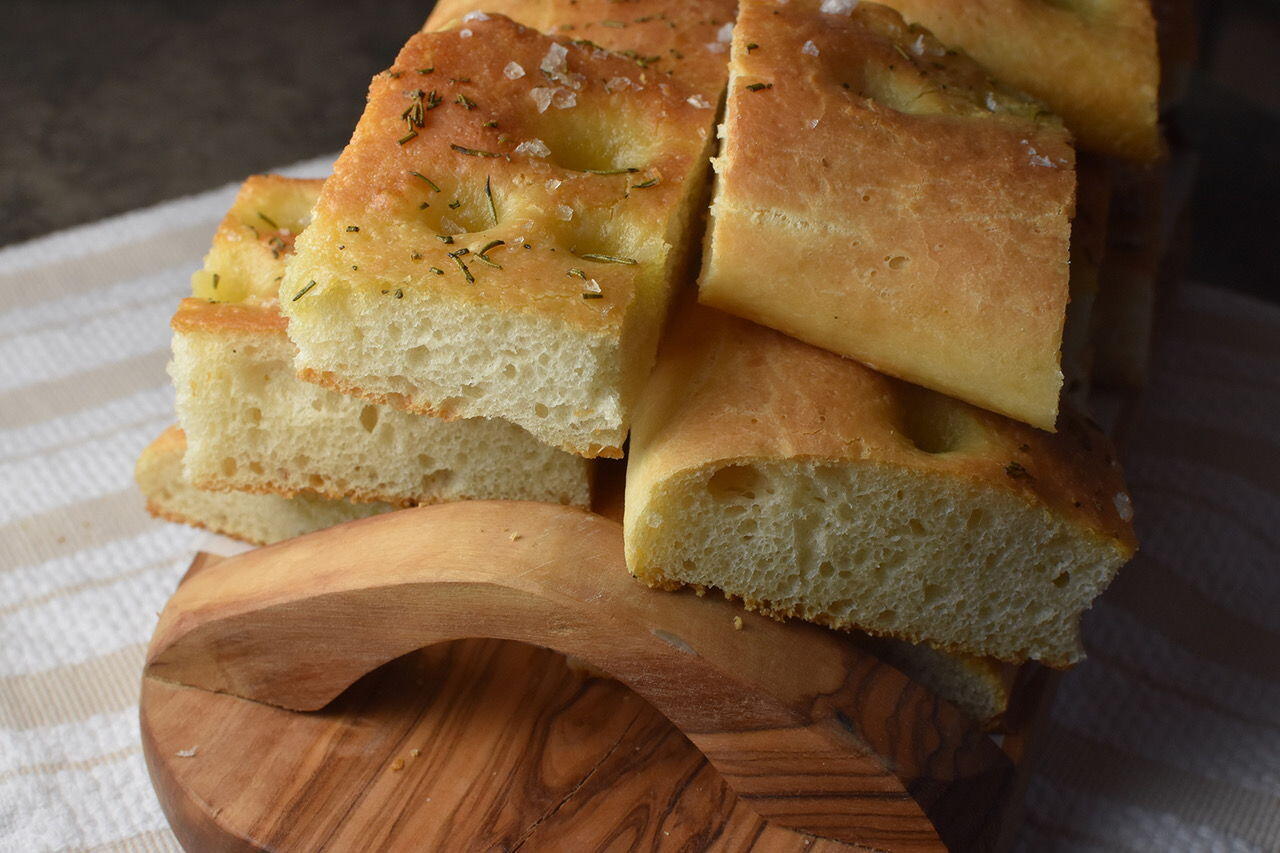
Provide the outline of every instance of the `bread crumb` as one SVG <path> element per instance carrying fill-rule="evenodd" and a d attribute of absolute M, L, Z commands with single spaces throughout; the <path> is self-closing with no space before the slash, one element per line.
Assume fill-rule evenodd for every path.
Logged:
<path fill-rule="evenodd" d="M 514 542 L 522 538 L 522 534 L 513 531 L 510 535 L 510 540 Z"/>
<path fill-rule="evenodd" d="M 743 630 L 743 621 L 741 616 L 735 616 L 733 619 L 733 624 L 734 630 L 739 631 Z"/>
<path fill-rule="evenodd" d="M 421 751 L 419 748 L 414 748 L 410 750 L 410 756 L 415 758 L 421 755 Z"/>
<path fill-rule="evenodd" d="M 391 765 L 391 770 L 397 772 L 403 770 L 405 763 L 404 758 L 396 758 Z"/>

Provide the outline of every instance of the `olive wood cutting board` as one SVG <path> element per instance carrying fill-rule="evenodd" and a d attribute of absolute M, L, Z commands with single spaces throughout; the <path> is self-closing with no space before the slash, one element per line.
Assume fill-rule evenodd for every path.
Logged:
<path fill-rule="evenodd" d="M 843 634 L 800 623 L 780 623 L 745 612 L 722 597 L 652 591 L 632 579 L 624 567 L 620 524 L 597 514 L 551 504 L 467 502 L 405 510 L 352 523 L 224 560 L 199 558 L 164 610 L 151 643 L 142 687 L 141 728 L 151 778 L 176 834 L 189 850 L 598 849 L 844 849 L 845 844 L 893 851 L 990 848 L 1017 787 L 1010 755 L 965 717 Z M 570 669 L 562 654 L 586 665 Z"/>

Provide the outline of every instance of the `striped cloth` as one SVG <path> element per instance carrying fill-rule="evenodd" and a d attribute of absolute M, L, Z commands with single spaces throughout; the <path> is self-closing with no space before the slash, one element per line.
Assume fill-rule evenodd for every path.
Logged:
<path fill-rule="evenodd" d="M 214 541 L 206 534 L 149 519 L 131 481 L 132 464 L 142 447 L 174 418 L 165 367 L 169 342 L 167 321 L 234 193 L 229 187 L 0 251 L 0 570 L 0 850 L 177 850 L 148 782 L 139 746 L 135 707 L 144 646 L 162 606 L 195 550 Z M 1090 659 L 1063 679 L 1032 781 L 1018 845 L 1025 850 L 1107 848 L 1141 850 L 1280 850 L 1280 448 L 1274 419 L 1280 404 L 1280 309 L 1190 284 L 1170 295 L 1161 326 L 1153 383 L 1132 421 L 1127 460 L 1144 547 L 1085 622 Z M 283 170 L 296 175 L 323 175 L 330 158 Z"/>

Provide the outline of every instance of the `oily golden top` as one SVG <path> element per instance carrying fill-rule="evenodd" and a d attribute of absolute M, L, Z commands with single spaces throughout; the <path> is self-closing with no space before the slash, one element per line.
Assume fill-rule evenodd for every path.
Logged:
<path fill-rule="evenodd" d="M 713 103 L 718 103 L 726 82 L 730 30 L 726 29 L 736 18 L 736 0 L 525 0 L 440 0 L 427 21 L 424 29 L 435 30 L 460 24 L 466 16 L 477 12 L 498 13 L 542 32 L 578 40 L 586 40 L 626 56 L 655 73 L 677 77 Z"/>
<path fill-rule="evenodd" d="M 911 21 L 927 27 L 949 45 L 963 49 L 997 76 L 1044 101 L 1064 119 L 1084 150 L 1149 162 L 1162 154 L 1158 120 L 1159 59 L 1157 53 L 1156 26 L 1149 0 L 883 0 Z"/>
<path fill-rule="evenodd" d="M 1046 508 L 1109 540 L 1127 555 L 1136 547 L 1130 504 L 1121 472 L 1106 436 L 1084 419 L 1064 413 L 1057 433 L 1048 433 L 928 390 L 893 379 L 852 361 L 755 324 L 700 306 L 684 306 L 674 319 L 633 425 L 631 473 L 638 483 L 654 484 L 686 471 L 753 460 L 799 460 L 837 464 L 863 462 L 903 467 L 927 475 L 969 480 L 979 487 L 1004 490 Z"/>
<path fill-rule="evenodd" d="M 276 299 L 287 256 L 292 253 L 296 237 L 310 222 L 310 212 L 323 184 L 322 180 L 296 179 L 275 175 L 256 175 L 248 178 L 242 185 L 231 207 L 218 228 L 202 269 L 192 275 L 193 296 L 224 302 L 238 302 L 250 299 L 271 301 Z"/>
<path fill-rule="evenodd" d="M 683 238 L 679 204 L 704 174 L 703 158 L 715 110 L 690 89 L 623 56 L 547 36 L 495 14 L 442 32 L 419 33 L 405 45 L 392 68 L 373 79 L 363 116 L 323 190 L 280 292 L 286 312 L 323 311 L 329 294 L 358 290 L 386 295 L 401 291 L 406 300 L 423 291 L 500 310 L 537 313 L 588 329 L 616 329 L 637 291 L 662 278 L 671 246 Z"/>

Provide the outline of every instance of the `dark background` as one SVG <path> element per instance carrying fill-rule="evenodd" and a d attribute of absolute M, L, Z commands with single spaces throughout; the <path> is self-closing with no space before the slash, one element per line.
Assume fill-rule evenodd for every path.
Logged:
<path fill-rule="evenodd" d="M 291 0 L 285 3 L 56 0 L 8 0 L 0 8 L 0 245 L 240 179 L 247 174 L 341 149 L 361 112 L 368 78 L 389 64 L 400 46 L 425 20 L 432 3 L 382 0 Z M 1199 169 L 1192 195 L 1192 278 L 1280 301 L 1280 0 L 1200 0 L 1201 66 L 1171 128 L 1199 151 Z"/>

